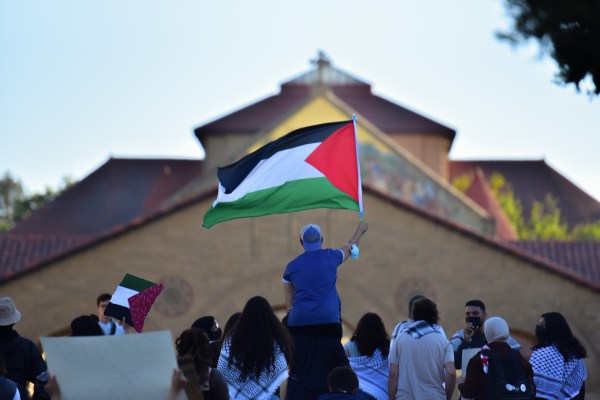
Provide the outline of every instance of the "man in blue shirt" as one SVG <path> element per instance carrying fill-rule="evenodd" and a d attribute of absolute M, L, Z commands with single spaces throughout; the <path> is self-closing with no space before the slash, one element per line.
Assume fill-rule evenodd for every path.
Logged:
<path fill-rule="evenodd" d="M 314 224 L 305 225 L 300 232 L 300 242 L 305 251 L 289 263 L 283 275 L 283 282 L 286 305 L 288 309 L 287 325 L 295 344 L 294 365 L 288 383 L 287 400 L 299 399 L 306 400 L 314 399 L 327 391 L 326 377 L 333 368 L 343 365 L 348 365 L 348 361 L 340 341 L 342 336 L 341 319 L 341 304 L 336 287 L 337 269 L 349 257 L 358 258 L 358 245 L 369 225 L 365 222 L 360 222 L 349 242 L 337 249 L 322 249 L 323 238 L 320 227 Z"/>

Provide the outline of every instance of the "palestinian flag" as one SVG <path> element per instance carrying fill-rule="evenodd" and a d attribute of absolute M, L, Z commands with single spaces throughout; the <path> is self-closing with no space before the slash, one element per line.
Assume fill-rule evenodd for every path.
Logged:
<path fill-rule="evenodd" d="M 163 284 L 157 284 L 129 274 L 126 274 L 114 293 L 104 312 L 105 315 L 114 318 L 118 321 L 122 321 L 125 318 L 126 323 L 135 328 L 137 332 L 142 333 L 145 319 L 156 298 L 161 292 L 163 288 Z"/>
<path fill-rule="evenodd" d="M 359 210 L 359 172 L 357 160 L 356 140 L 353 121 L 346 121 L 310 126 L 296 130 L 264 146 L 229 166 L 218 168 L 219 191 L 217 199 L 205 215 L 203 226 L 207 228 L 224 221 L 238 218 L 253 217 L 318 208 L 334 208 Z"/>

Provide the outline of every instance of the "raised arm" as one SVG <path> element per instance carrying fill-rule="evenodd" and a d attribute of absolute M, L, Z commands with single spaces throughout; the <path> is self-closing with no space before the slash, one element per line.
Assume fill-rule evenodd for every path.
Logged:
<path fill-rule="evenodd" d="M 362 237 L 368 230 L 368 225 L 366 221 L 361 221 L 358 225 L 353 235 L 350 239 L 345 245 L 341 247 L 344 253 L 344 262 L 350 255 L 352 245 L 358 246 Z"/>

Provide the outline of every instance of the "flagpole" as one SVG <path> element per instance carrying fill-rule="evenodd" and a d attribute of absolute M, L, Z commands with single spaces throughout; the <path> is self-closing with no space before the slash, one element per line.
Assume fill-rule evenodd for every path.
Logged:
<path fill-rule="evenodd" d="M 353 114 L 352 117 L 354 128 L 355 139 L 356 151 L 357 166 L 358 172 L 358 194 L 359 206 L 360 220 L 364 222 L 364 211 L 362 193 L 362 183 L 360 166 L 359 149 L 358 135 L 357 126 L 357 118 L 356 114 Z"/>

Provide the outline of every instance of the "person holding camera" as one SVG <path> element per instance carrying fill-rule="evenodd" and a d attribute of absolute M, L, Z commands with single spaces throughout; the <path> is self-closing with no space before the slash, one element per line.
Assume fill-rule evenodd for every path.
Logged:
<path fill-rule="evenodd" d="M 487 315 L 484 303 L 480 300 L 469 300 L 465 305 L 465 319 L 466 323 L 465 328 L 456 332 L 450 340 L 454 353 L 455 369 L 461 369 L 462 363 L 462 356 L 463 350 L 470 349 L 478 349 L 487 344 L 487 340 L 485 336 L 483 328 Z M 518 350 L 522 347 L 518 342 L 509 336 L 507 342 L 511 348 Z"/>

